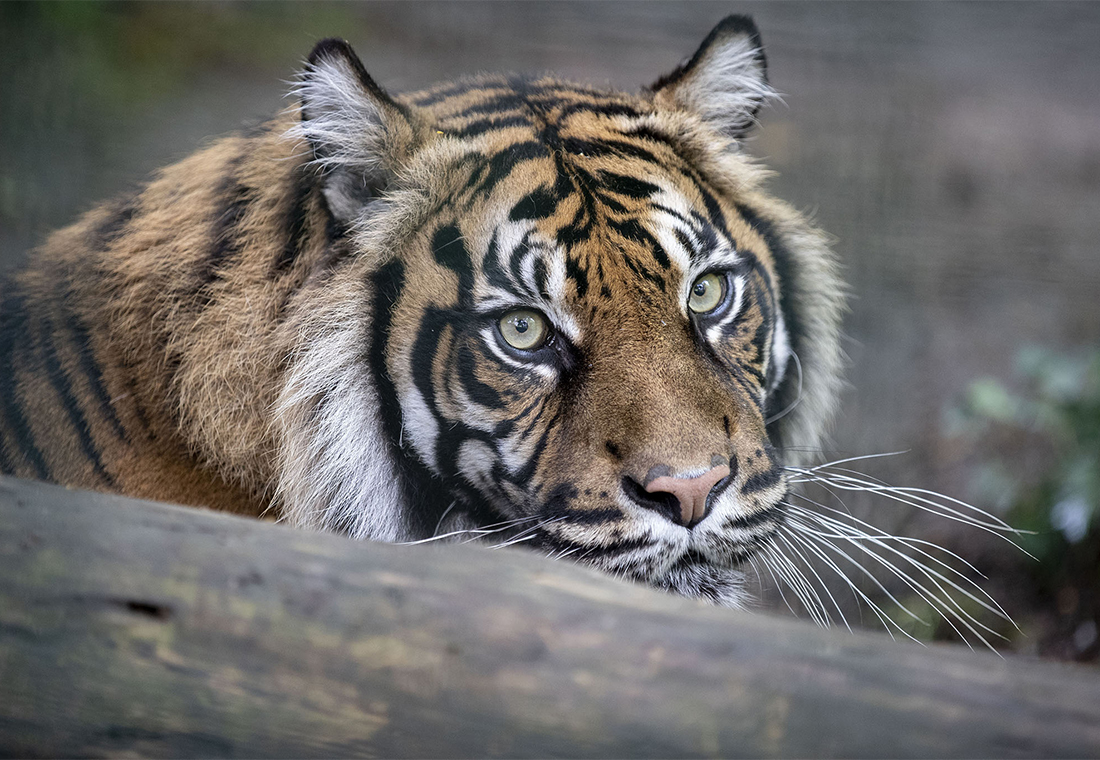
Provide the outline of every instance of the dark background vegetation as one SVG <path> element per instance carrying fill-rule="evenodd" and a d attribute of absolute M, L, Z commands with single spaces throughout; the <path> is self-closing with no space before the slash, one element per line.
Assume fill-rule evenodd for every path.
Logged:
<path fill-rule="evenodd" d="M 848 509 L 886 529 L 918 534 L 962 552 L 990 577 L 982 582 L 1018 621 L 1022 632 L 1004 630 L 1014 649 L 1067 658 L 1096 659 L 1100 585 L 1096 474 L 1100 467 L 1100 366 L 1086 364 L 1100 336 L 1100 4 L 971 2 L 593 3 L 0 3 L 0 273 L 12 268 L 47 233 L 103 199 L 133 187 L 158 166 L 185 156 L 211 137 L 261 119 L 284 107 L 288 81 L 317 38 L 347 37 L 379 83 L 396 92 L 479 70 L 554 70 L 569 78 L 632 89 L 649 83 L 691 52 L 715 22 L 730 12 L 752 13 L 763 31 L 773 84 L 785 98 L 765 112 L 750 149 L 779 173 L 770 186 L 833 233 L 854 295 L 846 328 L 851 379 L 828 458 L 902 450 L 904 455 L 861 463 L 862 469 L 897 485 L 917 485 L 966 498 L 1040 532 L 1024 540 L 1040 561 L 1032 561 L 1004 542 L 865 497 L 845 498 Z M 1086 520 L 1083 538 L 1051 517 L 1074 477 L 1084 481 L 1076 506 Z M 1036 415 L 1044 400 L 1062 413 L 1060 424 Z M 1028 345 L 1048 351 L 1029 364 Z M 951 637 L 943 626 L 921 636 Z"/>

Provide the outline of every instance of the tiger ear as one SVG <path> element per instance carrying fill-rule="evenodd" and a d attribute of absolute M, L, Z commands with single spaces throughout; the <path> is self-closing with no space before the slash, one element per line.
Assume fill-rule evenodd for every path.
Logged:
<path fill-rule="evenodd" d="M 651 86 L 656 103 L 667 108 L 688 110 L 695 113 L 721 132 L 735 139 L 743 137 L 754 126 L 756 114 L 763 103 L 774 94 L 767 81 L 766 60 L 757 27 L 750 17 L 742 15 L 729 15 L 711 31 L 691 58 Z"/>
<path fill-rule="evenodd" d="M 289 134 L 307 140 L 316 163 L 323 171 L 323 192 L 335 218 L 344 225 L 353 222 L 365 206 L 381 192 L 418 147 L 420 131 L 417 118 L 411 110 L 391 98 L 369 75 L 349 44 L 342 39 L 324 39 L 314 47 L 294 92 L 300 98 L 301 121 Z"/>

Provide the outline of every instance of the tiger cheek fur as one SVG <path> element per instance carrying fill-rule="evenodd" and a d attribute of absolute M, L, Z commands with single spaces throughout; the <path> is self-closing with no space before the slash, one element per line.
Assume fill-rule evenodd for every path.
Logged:
<path fill-rule="evenodd" d="M 293 524 L 382 540 L 424 540 L 449 534 L 527 545 L 667 589 L 737 605 L 743 601 L 739 567 L 782 524 L 783 468 L 819 443 L 832 412 L 840 379 L 839 325 L 844 292 L 823 236 L 795 211 L 762 191 L 763 173 L 739 144 L 770 92 L 758 34 L 750 19 L 733 15 L 718 25 L 687 62 L 636 95 L 539 78 L 484 75 L 393 98 L 373 81 L 346 42 L 327 39 L 314 48 L 295 93 L 301 108 L 247 134 L 229 138 L 162 172 L 134 201 L 97 210 L 51 238 L 0 307 L 0 471 L 85 487 L 252 512 L 275 511 Z"/>

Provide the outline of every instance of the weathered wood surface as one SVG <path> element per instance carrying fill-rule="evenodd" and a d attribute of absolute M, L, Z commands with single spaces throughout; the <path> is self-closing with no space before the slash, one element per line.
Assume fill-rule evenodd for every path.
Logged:
<path fill-rule="evenodd" d="M 466 546 L 401 547 L 362 543 L 201 511 L 82 493 L 0 477 L 0 755 L 293 756 L 341 755 L 427 756 L 1100 756 L 1100 676 L 1093 670 L 943 647 L 920 648 L 876 636 L 817 630 L 808 624 L 712 608 L 617 582 L 573 566 L 526 554 Z"/>

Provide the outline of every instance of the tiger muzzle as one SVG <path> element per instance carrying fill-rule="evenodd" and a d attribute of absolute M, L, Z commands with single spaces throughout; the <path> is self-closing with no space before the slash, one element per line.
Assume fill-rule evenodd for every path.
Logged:
<path fill-rule="evenodd" d="M 731 470 L 729 464 L 719 464 L 700 475 L 687 477 L 671 475 L 671 468 L 664 466 L 652 467 L 642 485 L 628 476 L 623 478 L 623 490 L 632 501 L 642 507 L 657 512 L 675 524 L 690 528 L 701 522 L 708 515 L 713 499 L 731 483 Z"/>

